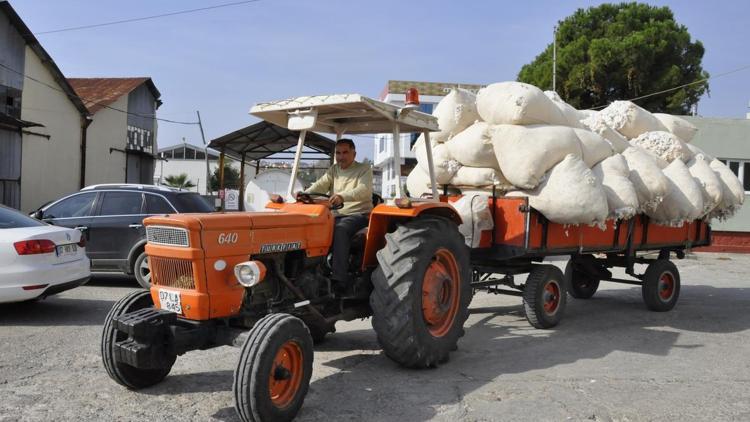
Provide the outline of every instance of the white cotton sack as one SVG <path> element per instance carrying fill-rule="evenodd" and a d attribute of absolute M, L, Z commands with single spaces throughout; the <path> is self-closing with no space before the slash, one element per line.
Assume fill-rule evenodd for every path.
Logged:
<path fill-rule="evenodd" d="M 580 224 L 604 226 L 608 213 L 607 197 L 601 185 L 590 169 L 585 164 L 578 155 L 569 154 L 549 172 L 548 177 L 535 189 L 528 191 L 516 191 L 508 193 L 507 196 L 528 196 L 530 205 L 543 214 L 546 218 L 555 223 L 576 225 Z"/>
<path fill-rule="evenodd" d="M 476 106 L 476 95 L 467 90 L 459 88 L 454 88 L 437 104 L 432 113 L 437 119 L 441 131 L 431 134 L 435 142 L 441 143 L 447 141 L 457 134 L 471 125 L 480 118 Z"/>
<path fill-rule="evenodd" d="M 547 96 L 560 111 L 565 118 L 568 124 L 566 125 L 575 128 L 582 128 L 580 121 L 583 117 L 579 112 L 579 111 L 569 104 L 562 99 L 557 92 L 553 91 L 543 91 L 544 95 Z"/>
<path fill-rule="evenodd" d="M 494 223 L 489 205 L 489 196 L 473 194 L 469 195 L 465 194 L 455 202 L 449 203 L 457 212 L 461 218 L 462 222 L 459 226 L 459 232 L 464 235 L 465 243 L 470 247 L 478 247 L 480 242 L 482 230 L 490 230 L 494 227 Z"/>
<path fill-rule="evenodd" d="M 672 133 L 680 138 L 683 142 L 688 143 L 691 141 L 698 130 L 698 128 L 691 123 L 684 119 L 673 115 L 661 113 L 654 113 L 653 115 Z"/>
<path fill-rule="evenodd" d="M 598 116 L 599 112 L 595 110 L 585 109 L 583 110 L 578 110 L 580 117 L 581 115 L 581 120 L 589 118 Z"/>
<path fill-rule="evenodd" d="M 703 154 L 696 154 L 692 160 L 688 164 L 689 171 L 701 188 L 703 194 L 704 204 L 704 209 L 701 216 L 707 215 L 722 202 L 723 185 L 717 174 L 711 169 L 709 160 Z"/>
<path fill-rule="evenodd" d="M 655 209 L 657 205 L 661 202 L 667 193 L 669 186 L 668 181 L 657 163 L 657 158 L 639 147 L 633 146 L 625 150 L 621 155 L 626 159 L 629 170 L 629 178 L 635 187 L 638 198 L 639 208 L 639 212 L 644 212 Z"/>
<path fill-rule="evenodd" d="M 439 184 L 448 184 L 461 165 L 456 160 L 452 158 L 446 144 L 440 144 L 432 143 L 432 150 L 433 162 L 435 173 L 436 182 Z M 425 144 L 423 136 L 419 136 L 413 147 L 413 151 L 416 156 L 418 165 L 429 175 L 429 169 Z"/>
<path fill-rule="evenodd" d="M 607 198 L 609 213 L 609 218 L 622 219 L 630 219 L 636 214 L 639 208 L 638 197 L 637 193 L 633 184 L 629 178 L 629 170 L 626 159 L 620 154 L 617 154 L 605 159 L 592 168 L 592 172 L 602 186 Z"/>
<path fill-rule="evenodd" d="M 598 134 L 610 142 L 615 152 L 621 153 L 630 146 L 628 139 L 618 132 L 609 127 L 595 111 L 595 112 L 579 122 L 586 128 Z"/>
<path fill-rule="evenodd" d="M 492 84 L 479 90 L 477 97 L 477 110 L 483 121 L 492 124 L 511 124 L 520 125 L 547 124 L 567 126 L 568 122 L 554 103 L 538 88 L 532 85 L 518 82 L 502 82 Z"/>
<path fill-rule="evenodd" d="M 669 189 L 667 194 L 655 210 L 647 213 L 658 225 L 681 226 L 684 222 L 696 220 L 702 216 L 704 208 L 703 199 L 703 194 L 700 187 L 694 178 L 690 173 L 686 165 L 680 160 L 675 160 L 664 170 L 664 174 L 668 180 Z"/>
<path fill-rule="evenodd" d="M 612 144 L 599 135 L 589 130 L 583 129 L 579 129 L 573 128 L 576 134 L 581 143 L 583 160 L 587 165 L 590 168 L 608 157 L 610 157 L 615 153 Z"/>
<path fill-rule="evenodd" d="M 655 131 L 669 131 L 653 114 L 629 101 L 615 101 L 598 114 L 608 126 L 617 131 L 629 139 L 633 139 L 646 132 Z"/>
<path fill-rule="evenodd" d="M 491 126 L 484 122 L 479 121 L 475 123 L 456 135 L 446 143 L 449 152 L 451 156 L 464 166 L 479 167 L 486 167 L 499 169 L 499 165 L 495 156 L 491 136 Z"/>
<path fill-rule="evenodd" d="M 499 170 L 492 168 L 480 168 L 476 167 L 462 166 L 455 174 L 451 181 L 451 185 L 462 187 L 483 187 L 495 185 L 502 189 L 507 189 L 510 185 L 503 175 Z"/>
<path fill-rule="evenodd" d="M 421 197 L 424 194 L 432 194 L 429 175 L 421 166 L 415 166 L 413 170 L 408 174 L 406 181 L 406 186 L 410 197 L 417 198 Z"/>
<path fill-rule="evenodd" d="M 572 128 L 561 126 L 533 125 L 529 126 L 507 125 L 499 125 L 494 128 L 492 138 L 495 154 L 503 174 L 510 184 L 522 189 L 532 189 L 540 183 L 544 175 L 555 165 L 564 159 L 566 155 L 571 154 L 581 158 L 583 154 L 580 141 Z"/>
<path fill-rule="evenodd" d="M 692 158 L 693 154 L 684 142 L 683 142 L 675 135 L 666 131 L 656 131 L 652 132 L 646 132 L 631 140 L 631 143 L 653 153 L 670 164 L 674 159 L 678 159 L 686 163 Z"/>
<path fill-rule="evenodd" d="M 687 143 L 685 145 L 690 151 L 694 156 L 701 154 L 702 155 L 709 161 L 709 164 L 714 158 L 714 157 L 710 155 L 700 148 L 692 144 Z"/>
<path fill-rule="evenodd" d="M 725 164 L 715 158 L 709 164 L 711 168 L 718 176 L 722 184 L 722 203 L 717 206 L 711 216 L 716 218 L 723 219 L 730 217 L 739 209 L 744 202 L 744 189 L 741 183 L 735 174 Z"/>

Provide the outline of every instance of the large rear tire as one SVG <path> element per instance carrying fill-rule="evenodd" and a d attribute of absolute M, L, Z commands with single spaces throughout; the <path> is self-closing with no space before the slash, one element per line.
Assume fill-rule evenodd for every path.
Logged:
<path fill-rule="evenodd" d="M 566 305 L 566 291 L 563 272 L 554 265 L 536 265 L 529 274 L 523 292 L 523 300 L 526 317 L 529 323 L 536 328 L 545 329 L 554 327 L 561 321 Z"/>
<path fill-rule="evenodd" d="M 415 368 L 433 367 L 447 360 L 450 352 L 456 349 L 458 340 L 464 333 L 463 326 L 468 316 L 468 306 L 471 300 L 471 271 L 469 263 L 469 251 L 455 223 L 445 218 L 431 216 L 418 218 L 398 227 L 394 232 L 386 235 L 386 246 L 377 253 L 379 264 L 372 277 L 374 289 L 369 299 L 373 313 L 372 323 L 379 342 L 388 357 L 403 366 Z"/>
<path fill-rule="evenodd" d="M 266 316 L 256 323 L 242 347 L 238 364 L 234 374 L 233 389 L 237 414 L 243 422 L 280 421 L 290 421 L 297 415 L 307 393 L 312 372 L 313 358 L 313 342 L 307 327 L 302 320 L 288 314 L 272 314 Z"/>
<path fill-rule="evenodd" d="M 676 304 L 679 297 L 680 289 L 680 275 L 676 266 L 670 261 L 666 259 L 659 259 L 654 261 L 648 266 L 644 275 L 642 286 L 642 293 L 643 299 L 648 309 L 658 312 L 665 312 L 671 310 Z"/>
<path fill-rule="evenodd" d="M 127 339 L 127 334 L 116 330 L 114 324 L 114 318 L 144 308 L 153 307 L 153 302 L 149 291 L 136 291 L 121 299 L 115 304 L 106 317 L 104 323 L 101 344 L 101 353 L 104 366 L 110 377 L 118 383 L 130 389 L 139 389 L 154 385 L 163 380 L 169 373 L 177 356 L 172 356 L 167 366 L 155 369 L 140 369 L 115 360 L 115 343 Z"/>

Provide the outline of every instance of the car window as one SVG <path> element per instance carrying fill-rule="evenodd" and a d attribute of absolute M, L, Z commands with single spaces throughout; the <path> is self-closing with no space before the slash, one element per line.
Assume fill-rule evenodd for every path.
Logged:
<path fill-rule="evenodd" d="M 146 212 L 148 214 L 165 214 L 174 213 L 174 209 L 170 205 L 164 198 L 156 195 L 149 194 L 145 194 Z"/>
<path fill-rule="evenodd" d="M 197 193 L 181 193 L 175 195 L 173 203 L 180 213 L 205 213 L 214 211 L 213 207 Z"/>
<path fill-rule="evenodd" d="M 122 192 L 115 191 L 111 192 L 105 192 L 102 200 L 102 204 L 99 213 L 100 216 L 116 215 L 137 215 L 142 214 L 142 203 L 143 201 L 142 194 L 138 192 Z"/>
<path fill-rule="evenodd" d="M 1 206 L 0 207 L 0 229 L 17 228 L 28 227 L 45 226 L 45 224 L 33 218 L 27 216 L 15 210 Z"/>
<path fill-rule="evenodd" d="M 64 218 L 83 217 L 92 215 L 92 209 L 94 201 L 96 197 L 96 193 L 92 192 L 75 195 L 65 199 L 44 210 L 43 214 L 43 218 L 47 219 L 58 218 Z"/>

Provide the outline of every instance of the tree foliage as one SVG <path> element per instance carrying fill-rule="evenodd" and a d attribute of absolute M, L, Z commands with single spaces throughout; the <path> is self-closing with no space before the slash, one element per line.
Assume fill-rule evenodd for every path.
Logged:
<path fill-rule="evenodd" d="M 165 184 L 168 186 L 180 189 L 183 189 L 195 187 L 195 185 L 192 181 L 188 179 L 188 175 L 186 173 L 182 173 L 178 175 L 170 175 L 165 177 Z"/>
<path fill-rule="evenodd" d="M 579 9 L 572 15 L 560 22 L 557 34 L 557 91 L 563 99 L 578 109 L 596 108 L 617 100 L 629 99 L 661 91 L 708 78 L 708 73 L 700 66 L 705 49 L 699 40 L 692 41 L 686 27 L 677 23 L 669 7 L 657 7 L 639 3 L 602 4 L 585 10 Z M 650 111 L 686 115 L 708 89 L 708 82 L 704 81 L 680 89 L 638 100 L 638 104 Z M 552 89 L 552 65 L 553 47 L 551 43 L 534 61 L 524 66 L 519 73 L 517 80 L 535 85 L 543 89 Z"/>
<path fill-rule="evenodd" d="M 225 163 L 224 168 L 224 188 L 233 189 L 239 189 L 240 183 L 240 175 L 239 171 L 230 165 Z M 220 185 L 220 167 L 217 167 L 213 172 L 211 176 L 210 183 L 210 187 L 212 191 L 219 191 Z"/>

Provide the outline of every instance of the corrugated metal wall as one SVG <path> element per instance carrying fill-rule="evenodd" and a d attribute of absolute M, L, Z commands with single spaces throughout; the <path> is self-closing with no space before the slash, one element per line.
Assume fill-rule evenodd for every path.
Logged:
<path fill-rule="evenodd" d="M 137 154 L 128 153 L 126 160 L 127 182 L 153 184 L 154 165 L 155 162 L 151 155 L 156 153 L 156 124 L 154 119 L 156 111 L 155 98 L 147 86 L 144 84 L 129 93 L 128 100 L 128 142 L 127 149 L 141 152 Z"/>
<path fill-rule="evenodd" d="M 4 107 L 2 111 L 4 113 L 11 109 L 20 111 L 20 92 L 23 88 L 23 76 L 16 72 L 24 72 L 25 50 L 25 42 L 14 26 L 10 22 L 5 14 L 0 13 L 0 63 L 15 71 L 0 67 L 0 90 L 4 93 L 1 104 L 6 104 L 6 96 L 14 96 L 14 107 Z M 22 140 L 20 130 L 14 130 L 0 129 L 0 200 L 2 204 L 16 208 L 20 208 L 20 188 Z M 19 114 L 14 112 L 14 117 L 19 118 L 15 114 Z"/>

